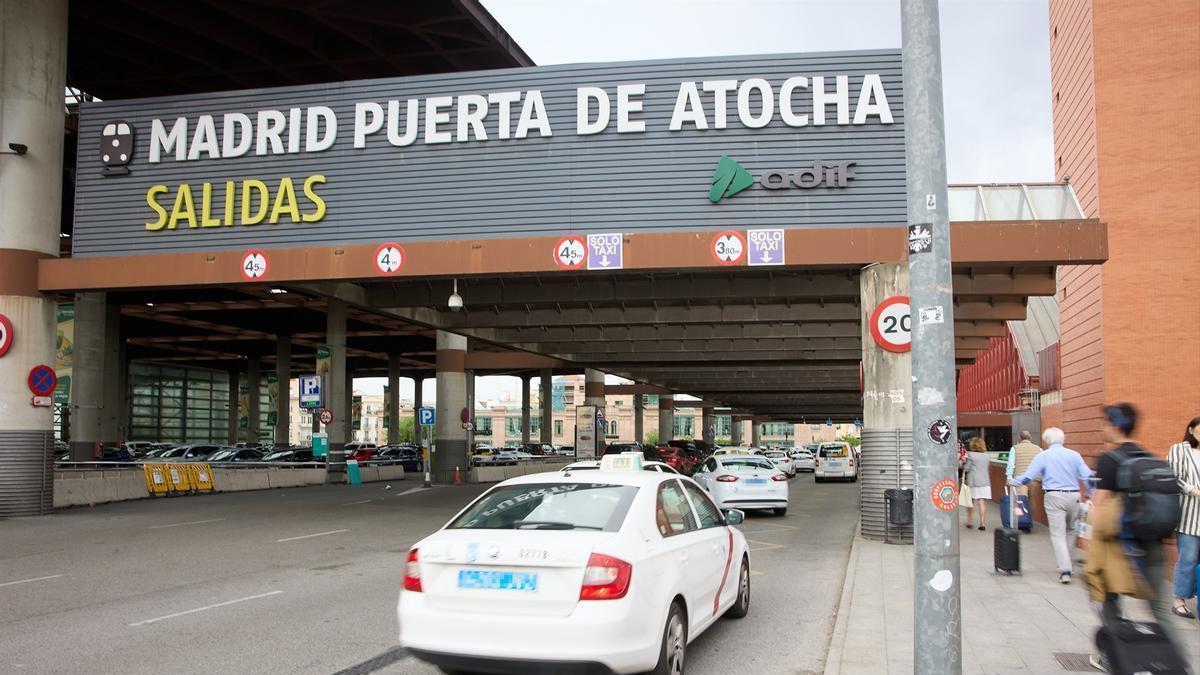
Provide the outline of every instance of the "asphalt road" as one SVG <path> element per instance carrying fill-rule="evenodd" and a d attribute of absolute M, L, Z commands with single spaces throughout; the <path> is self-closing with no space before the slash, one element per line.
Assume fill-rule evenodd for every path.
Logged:
<path fill-rule="evenodd" d="M 405 556 L 411 544 L 439 526 L 484 486 L 420 489 L 412 480 L 360 486 L 329 486 L 141 501 L 70 510 L 43 517 L 0 521 L 0 673 L 338 673 L 435 673 L 396 648 L 395 605 Z M 703 675 L 735 671 L 786 674 L 822 672 L 856 518 L 856 484 L 814 484 L 810 474 L 791 481 L 791 507 L 786 518 L 751 515 L 742 527 L 752 545 L 752 610 L 746 620 L 721 622 L 692 643 L 688 671 Z"/>

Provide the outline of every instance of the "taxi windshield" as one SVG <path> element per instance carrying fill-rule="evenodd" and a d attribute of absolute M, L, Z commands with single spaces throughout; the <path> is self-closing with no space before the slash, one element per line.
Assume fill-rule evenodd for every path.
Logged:
<path fill-rule="evenodd" d="M 619 529 L 639 488 L 635 486 L 595 483 L 557 482 L 513 485 L 499 487 L 482 496 L 461 515 L 448 525 L 446 529 L 576 529 L 615 532 Z"/>
<path fill-rule="evenodd" d="M 837 458 L 842 458 L 847 457 L 848 453 L 846 446 L 838 445 L 821 446 L 820 453 L 820 457 Z"/>

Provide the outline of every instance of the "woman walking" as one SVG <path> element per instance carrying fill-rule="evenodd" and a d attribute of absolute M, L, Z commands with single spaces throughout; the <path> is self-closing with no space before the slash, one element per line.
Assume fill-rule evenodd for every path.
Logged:
<path fill-rule="evenodd" d="M 1195 618 L 1195 614 L 1187 608 L 1186 600 L 1197 596 L 1196 570 L 1200 560 L 1200 417 L 1195 417 L 1189 423 L 1182 442 L 1171 447 L 1168 454 L 1168 462 L 1176 475 L 1181 491 L 1181 518 L 1176 534 L 1178 556 L 1174 574 L 1174 605 L 1172 611 L 1175 615 L 1184 618 Z"/>
<path fill-rule="evenodd" d="M 965 505 L 967 510 L 966 529 L 972 529 L 972 514 L 977 507 L 979 513 L 978 522 L 978 530 L 985 530 L 986 508 L 986 501 L 991 499 L 991 481 L 989 473 L 990 457 L 987 452 L 987 445 L 981 437 L 976 437 L 970 440 L 965 466 L 964 483 L 969 487 L 971 500 Z"/>

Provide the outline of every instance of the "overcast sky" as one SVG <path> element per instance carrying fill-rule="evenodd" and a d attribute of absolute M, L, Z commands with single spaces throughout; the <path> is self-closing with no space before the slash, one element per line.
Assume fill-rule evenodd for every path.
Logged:
<path fill-rule="evenodd" d="M 483 4 L 538 65 L 731 55 L 785 53 L 901 47 L 899 0 L 482 0 Z M 1053 152 L 1050 104 L 1048 13 L 1047 0 L 942 0 L 941 25 L 949 180 L 953 183 L 1053 180 Z M 514 395 L 519 387 L 515 378 L 479 378 L 477 389 L 480 398 L 497 399 L 505 392 Z M 380 382 L 361 380 L 358 386 L 374 392 L 382 386 Z M 404 383 L 401 394 L 411 396 L 412 387 Z"/>

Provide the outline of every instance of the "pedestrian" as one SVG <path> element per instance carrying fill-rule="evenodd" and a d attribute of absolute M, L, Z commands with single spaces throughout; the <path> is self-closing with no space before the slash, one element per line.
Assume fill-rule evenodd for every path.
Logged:
<path fill-rule="evenodd" d="M 985 530 L 986 510 L 986 501 L 991 499 L 991 481 L 989 473 L 990 459 L 985 441 L 980 437 L 974 437 L 969 443 L 964 472 L 964 482 L 970 492 L 970 499 L 966 503 L 967 515 L 965 528 L 972 529 L 971 521 L 974 511 L 978 508 L 978 530 Z"/>
<path fill-rule="evenodd" d="M 1020 434 L 1020 441 L 1010 449 L 1006 469 L 1006 478 L 1010 481 L 1016 476 L 1024 475 L 1034 458 L 1041 452 L 1042 448 L 1032 442 L 1032 433 L 1024 429 Z M 1024 485 L 1019 485 L 1016 489 L 1018 495 L 1028 496 L 1028 487 Z"/>
<path fill-rule="evenodd" d="M 1162 536 L 1135 531 L 1131 516 L 1142 515 L 1135 510 L 1134 503 L 1149 496 L 1143 491 L 1133 491 L 1128 488 L 1130 482 L 1139 478 L 1133 475 L 1136 463 L 1143 465 L 1154 457 L 1133 440 L 1132 436 L 1137 427 L 1138 413 L 1131 404 L 1123 403 L 1104 407 L 1102 411 L 1105 418 L 1105 440 L 1116 446 L 1101 456 L 1097 463 L 1097 485 L 1093 495 L 1094 509 L 1104 513 L 1105 502 L 1120 497 L 1124 503 L 1117 537 L 1126 555 L 1133 563 L 1132 568 L 1144 581 L 1150 596 L 1149 603 L 1154 617 L 1177 654 L 1184 654 L 1184 644 L 1178 631 L 1171 621 L 1173 614 L 1167 582 Z M 1122 622 L 1121 595 L 1110 592 L 1105 594 L 1100 610 L 1102 625 L 1115 626 Z M 1099 661 L 1098 655 L 1093 655 L 1093 666 Z M 1173 519 L 1178 520 L 1178 508 Z"/>
<path fill-rule="evenodd" d="M 1200 417 L 1196 417 L 1189 422 L 1182 441 L 1171 447 L 1168 453 L 1168 462 L 1176 474 L 1181 492 L 1181 518 L 1176 534 L 1176 540 L 1178 556 L 1174 576 L 1174 605 L 1172 611 L 1177 616 L 1190 619 L 1197 616 L 1187 608 L 1186 601 L 1197 596 L 1196 568 L 1200 563 Z"/>
<path fill-rule="evenodd" d="M 1042 439 L 1048 449 L 1034 456 L 1026 470 L 1011 480 L 1013 486 L 1023 486 L 1040 477 L 1044 495 L 1043 503 L 1050 529 L 1051 541 L 1059 572 L 1059 582 L 1065 584 L 1070 583 L 1072 575 L 1072 563 L 1071 549 L 1079 517 L 1081 502 L 1081 481 L 1084 486 L 1084 496 L 1090 495 L 1091 487 L 1088 481 L 1093 474 L 1079 453 L 1064 446 L 1065 434 L 1060 428 L 1050 427 L 1043 432 Z"/>

